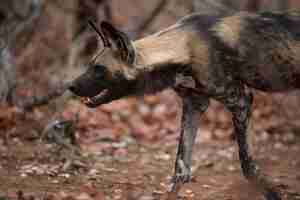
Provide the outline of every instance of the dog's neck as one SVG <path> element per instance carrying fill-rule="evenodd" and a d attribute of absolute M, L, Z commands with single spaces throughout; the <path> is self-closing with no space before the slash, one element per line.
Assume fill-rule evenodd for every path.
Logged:
<path fill-rule="evenodd" d="M 186 33 L 174 28 L 172 29 L 157 33 L 141 39 L 134 42 L 134 46 L 136 51 L 136 57 L 135 68 L 139 71 L 150 71 L 170 65 L 174 66 L 181 65 L 187 65 L 190 61 L 190 55 L 188 45 L 187 43 L 188 39 Z"/>
<path fill-rule="evenodd" d="M 175 28 L 163 31 L 138 40 L 133 43 L 136 53 L 136 60 L 134 65 L 135 73 L 135 77 L 137 81 L 137 86 L 140 93 L 154 93 L 170 87 L 173 87 L 176 83 L 176 75 L 183 72 L 187 69 L 190 62 L 190 56 L 187 44 L 187 37 L 182 30 L 181 32 Z"/>

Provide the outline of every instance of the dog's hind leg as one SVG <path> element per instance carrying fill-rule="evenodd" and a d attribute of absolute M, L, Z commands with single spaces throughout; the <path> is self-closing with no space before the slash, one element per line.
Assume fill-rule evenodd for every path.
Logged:
<path fill-rule="evenodd" d="M 251 110 L 252 100 L 253 99 L 251 91 L 246 88 L 239 86 L 235 85 L 226 89 L 225 95 L 218 98 L 232 114 L 232 118 L 236 137 L 238 145 L 240 162 L 243 174 L 251 184 L 253 184 L 258 189 L 262 191 L 266 200 L 281 200 L 279 192 L 275 189 L 274 185 L 266 176 L 262 174 L 249 152 L 249 149 L 247 139 L 247 132 L 248 122 L 250 118 L 251 114 Z"/>

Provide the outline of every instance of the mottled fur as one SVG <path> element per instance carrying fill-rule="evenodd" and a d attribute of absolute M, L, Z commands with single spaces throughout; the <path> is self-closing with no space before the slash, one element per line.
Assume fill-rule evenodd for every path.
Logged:
<path fill-rule="evenodd" d="M 210 98 L 220 101 L 231 112 L 237 140 L 239 147 L 239 154 L 243 173 L 250 182 L 262 190 L 267 200 L 277 200 L 281 199 L 280 195 L 273 185 L 258 169 L 249 151 L 246 138 L 248 121 L 251 116 L 252 93 L 249 87 L 266 91 L 285 91 L 300 88 L 300 15 L 298 11 L 282 13 L 255 13 L 241 12 L 227 17 L 192 14 L 182 19 L 174 25 L 157 33 L 133 42 L 129 40 L 125 34 L 115 29 L 107 23 L 101 24 L 101 30 L 104 34 L 106 46 L 110 46 L 105 49 L 103 54 L 92 63 L 87 72 L 75 80 L 69 90 L 80 96 L 88 97 L 87 106 L 94 107 L 126 96 L 153 93 L 160 91 L 166 88 L 173 88 L 183 100 L 182 128 L 176 160 L 172 191 L 176 190 L 179 182 L 189 182 L 192 150 L 195 139 L 199 116 L 208 108 Z M 187 80 L 193 83 L 186 84 Z"/>

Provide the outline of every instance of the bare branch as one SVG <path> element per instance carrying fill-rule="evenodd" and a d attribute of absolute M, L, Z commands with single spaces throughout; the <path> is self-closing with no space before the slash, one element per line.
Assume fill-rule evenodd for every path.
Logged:
<path fill-rule="evenodd" d="M 20 107 L 26 111 L 31 110 L 35 107 L 37 107 L 49 104 L 51 100 L 52 100 L 61 96 L 62 96 L 69 87 L 71 83 L 70 82 L 66 82 L 66 83 L 56 86 L 55 88 L 46 95 L 42 96 L 34 96 L 30 97 L 19 103 L 19 107 Z"/>
<path fill-rule="evenodd" d="M 251 12 L 255 12 L 259 10 L 261 4 L 261 0 L 248 0 L 243 8 L 243 10 L 245 10 Z"/>
<path fill-rule="evenodd" d="M 233 4 L 231 0 L 229 4 L 228 1 L 229 0 L 224 1 L 226 0 L 221 1 L 219 0 L 193 0 L 193 6 L 195 11 L 203 13 L 212 14 L 223 15 L 227 15 L 232 14 L 237 11 L 234 7 L 233 9 Z"/>
<path fill-rule="evenodd" d="M 154 20 L 161 12 L 164 9 L 168 2 L 168 0 L 161 0 L 158 4 L 153 10 L 147 18 L 143 20 L 143 22 L 138 25 L 133 34 L 134 36 L 138 36 L 145 30 L 149 27 Z"/>
<path fill-rule="evenodd" d="M 105 0 L 103 3 L 103 8 L 105 19 L 105 20 L 110 21 L 112 20 L 112 12 L 110 2 L 107 0 Z"/>

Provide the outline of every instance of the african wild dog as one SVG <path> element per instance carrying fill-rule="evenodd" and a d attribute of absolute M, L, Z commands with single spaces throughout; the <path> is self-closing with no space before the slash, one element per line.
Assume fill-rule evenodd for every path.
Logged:
<path fill-rule="evenodd" d="M 190 180 L 190 170 L 192 150 L 196 135 L 200 115 L 207 110 L 210 97 L 222 103 L 232 114 L 235 133 L 239 147 L 239 155 L 243 174 L 252 184 L 261 190 L 267 200 L 277 200 L 282 198 L 271 182 L 261 172 L 249 152 L 246 138 L 248 121 L 251 115 L 251 109 L 252 97 L 251 88 L 271 92 L 292 90 L 300 87 L 300 28 L 300 12 L 290 11 L 283 13 L 275 13 L 265 12 L 257 14 L 245 12 L 240 12 L 228 17 L 193 14 L 183 18 L 176 24 L 160 32 L 132 42 L 124 33 L 117 30 L 106 22 L 101 22 L 101 31 L 97 30 L 103 41 L 105 47 L 101 55 L 95 58 L 85 73 L 73 81 L 70 90 L 79 96 L 85 97 L 86 106 L 93 107 L 127 96 L 154 93 L 167 88 L 173 88 L 183 100 L 183 107 L 182 126 L 175 166 L 175 173 L 172 183 L 172 190 L 176 190 L 177 186 Z M 192 79 L 190 86 L 183 84 L 187 79 Z"/>

